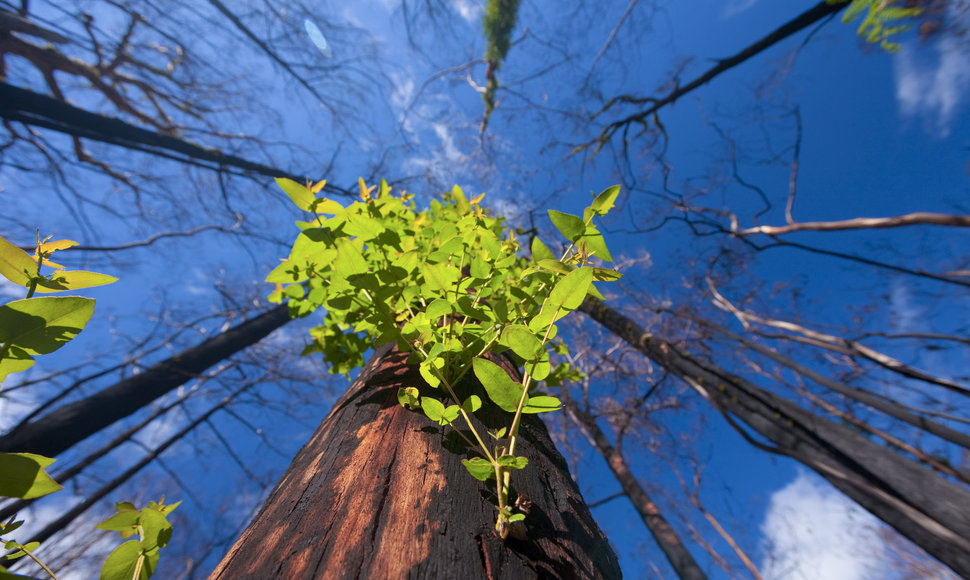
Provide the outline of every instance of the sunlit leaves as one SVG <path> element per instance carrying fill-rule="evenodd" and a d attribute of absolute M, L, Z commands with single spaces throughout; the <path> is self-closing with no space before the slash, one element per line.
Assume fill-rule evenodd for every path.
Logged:
<path fill-rule="evenodd" d="M 585 224 L 582 218 L 555 210 L 549 210 L 548 214 L 553 224 L 566 239 L 575 243 L 585 232 Z"/>
<path fill-rule="evenodd" d="M 286 178 L 276 178 L 275 180 L 278 186 L 284 191 L 297 207 L 306 211 L 309 211 L 315 197 L 313 193 L 305 186 Z"/>
<path fill-rule="evenodd" d="M 173 529 L 166 517 L 182 502 L 169 505 L 164 505 L 164 498 L 158 502 L 149 502 L 148 506 L 138 509 L 130 502 L 121 502 L 116 504 L 117 513 L 98 525 L 98 529 L 118 531 L 124 540 L 138 533 L 139 538 L 130 540 L 120 545 L 110 554 L 101 570 L 99 580 L 146 580 L 152 576 L 159 559 L 159 550 L 167 545 L 171 538 Z"/>
<path fill-rule="evenodd" d="M 25 287 L 29 285 L 30 278 L 32 274 L 36 269 L 36 264 L 31 256 L 18 247 L 12 244 L 0 236 L 0 274 L 10 281 L 18 285 Z"/>
<path fill-rule="evenodd" d="M 363 353 L 377 344 L 391 342 L 407 354 L 432 394 L 421 396 L 420 385 L 398 388 L 397 401 L 441 426 L 457 429 L 479 456 L 462 461 L 471 474 L 480 481 L 496 478 L 499 498 L 506 497 L 509 471 L 525 468 L 527 460 L 513 455 L 521 414 L 552 412 L 563 406 L 557 398 L 539 392 L 537 383 L 548 377 L 554 384 L 580 376 L 566 362 L 552 367 L 551 349 L 562 355 L 566 347 L 552 341 L 557 335 L 556 321 L 578 307 L 588 294 L 599 295 L 592 280 L 607 281 L 619 278 L 619 272 L 591 265 L 591 260 L 612 260 L 604 239 L 592 221 L 613 207 L 620 188 L 607 188 L 580 217 L 550 210 L 550 219 L 566 240 L 559 257 L 537 237 L 530 241 L 531 259 L 524 258 L 520 240 L 480 206 L 481 194 L 470 201 L 459 186 L 430 202 L 428 210 L 419 212 L 409 194 L 394 195 L 384 181 L 379 187 L 359 181 L 360 198 L 346 207 L 327 203 L 331 218 L 320 219 L 323 200 L 314 198 L 318 190 L 282 180 L 281 185 L 298 208 L 315 213 L 316 221 L 298 224 L 302 229 L 288 257 L 266 279 L 277 285 L 272 300 L 288 299 L 291 312 L 301 317 L 319 308 L 327 310 L 324 323 L 310 331 L 313 341 L 303 353 L 322 353 L 332 372 L 348 372 L 363 363 Z M 509 425 L 488 432 L 498 445 L 490 450 L 470 418 L 485 407 L 509 413 Z M 524 369 L 521 382 L 487 356 L 502 352 Z M 500 498 L 499 516 L 509 522 L 513 516 Z M 463 391 L 468 376 L 483 396 Z M 454 425 L 464 415 L 462 428 Z"/>
<path fill-rule="evenodd" d="M 46 354 L 56 350 L 75 337 L 84 327 L 92 315 L 94 308 L 94 300 L 81 297 L 46 297 L 13 301 L 0 307 L 0 342 L 7 343 L 19 348 L 28 355 Z"/>
<path fill-rule="evenodd" d="M 56 292 L 67 290 L 73 290 L 110 284 L 118 280 L 117 278 L 109 275 L 94 272 L 84 271 L 65 271 L 61 270 L 57 271 L 48 278 L 42 277 L 38 279 L 37 292 L 43 293 Z"/>
<path fill-rule="evenodd" d="M 45 468 L 54 462 L 54 459 L 30 453 L 0 453 L 0 496 L 24 499 L 29 499 L 41 497 L 63 488 L 46 473 Z"/>
<path fill-rule="evenodd" d="M 522 397 L 523 386 L 509 377 L 505 370 L 493 362 L 482 358 L 474 358 L 473 365 L 475 374 L 491 399 L 498 407 L 507 412 L 515 412 Z"/>
<path fill-rule="evenodd" d="M 613 206 L 617 197 L 620 192 L 620 185 L 613 185 L 605 190 L 595 197 L 590 207 L 590 209 L 598 215 L 602 216 L 606 215 Z"/>

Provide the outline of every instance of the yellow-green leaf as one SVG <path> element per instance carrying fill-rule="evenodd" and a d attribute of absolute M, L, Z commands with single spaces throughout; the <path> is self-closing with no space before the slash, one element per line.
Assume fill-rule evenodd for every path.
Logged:
<path fill-rule="evenodd" d="M 315 198 L 314 194 L 305 186 L 289 179 L 285 178 L 275 178 L 277 184 L 290 198 L 296 206 L 303 210 L 308 211 L 313 203 Z"/>
<path fill-rule="evenodd" d="M 12 282 L 25 287 L 29 285 L 31 274 L 36 271 L 36 265 L 31 256 L 5 239 L 0 236 L 0 274 Z"/>
<path fill-rule="evenodd" d="M 57 271 L 49 278 L 39 278 L 38 285 L 36 291 L 40 293 L 46 293 L 84 288 L 110 284 L 118 280 L 118 278 L 104 274 L 86 271 Z"/>
<path fill-rule="evenodd" d="M 95 300 L 81 297 L 40 297 L 13 301 L 0 307 L 0 342 L 8 342 L 23 349 L 28 355 L 46 354 L 56 350 L 75 337 L 84 327 L 93 313 Z"/>
<path fill-rule="evenodd" d="M 63 488 L 43 470 L 56 460 L 32 453 L 0 453 L 0 495 L 13 498 L 30 499 L 45 496 Z"/>
<path fill-rule="evenodd" d="M 512 380 L 504 370 L 494 362 L 481 358 L 474 358 L 473 363 L 473 370 L 491 400 L 504 411 L 514 413 L 518 406 L 523 390 L 522 385 Z"/>

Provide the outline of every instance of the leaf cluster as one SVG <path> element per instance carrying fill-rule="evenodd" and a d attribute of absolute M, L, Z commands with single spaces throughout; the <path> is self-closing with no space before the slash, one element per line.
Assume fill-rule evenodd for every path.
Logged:
<path fill-rule="evenodd" d="M 26 288 L 26 298 L 0 305 L 0 383 L 11 373 L 26 370 L 34 364 L 34 356 L 55 351 L 75 337 L 86 325 L 93 313 L 95 300 L 77 296 L 34 297 L 35 292 L 46 293 L 91 287 L 115 282 L 117 278 L 99 273 L 83 271 L 66 271 L 64 267 L 49 260 L 53 252 L 77 245 L 73 240 L 41 241 L 38 234 L 36 252 L 31 256 L 0 236 L 0 274 L 11 282 Z M 139 511 L 128 502 L 116 504 L 119 513 L 100 524 L 98 528 L 120 531 L 124 539 L 138 532 L 140 540 L 126 542 L 113 551 L 103 566 L 100 576 L 101 580 L 146 580 L 152 575 L 159 559 L 158 550 L 166 545 L 172 534 L 172 527 L 165 518 L 179 503 L 165 506 L 163 500 Z M 0 453 L 0 497 L 34 499 L 58 491 L 63 488 L 45 471 L 56 459 L 30 453 Z M 7 560 L 29 557 L 51 578 L 56 580 L 55 574 L 33 552 L 40 546 L 38 541 L 24 543 L 2 539 L 20 528 L 24 522 L 13 516 L 8 522 L 0 522 L 0 543 L 8 551 Z M 0 565 L 0 579 L 29 577 L 11 573 Z M 41 274 L 45 266 L 54 270 L 48 274 Z"/>
<path fill-rule="evenodd" d="M 856 32 L 870 43 L 880 43 L 881 48 L 893 54 L 899 50 L 900 44 L 888 40 L 893 36 L 897 35 L 911 28 L 911 24 L 905 22 L 923 12 L 921 7 L 899 7 L 896 0 L 851 0 L 842 18 L 842 22 L 847 24 L 863 16 Z M 830 4 L 844 3 L 850 0 L 826 0 Z"/>
<path fill-rule="evenodd" d="M 469 201 L 458 186 L 419 212 L 410 194 L 393 195 L 385 182 L 370 187 L 360 181 L 360 199 L 345 207 L 331 199 L 317 197 L 321 184 L 303 185 L 282 178 L 277 181 L 298 207 L 313 214 L 314 220 L 296 223 L 301 230 L 288 257 L 270 273 L 266 280 L 277 285 L 269 300 L 279 303 L 286 298 L 292 315 L 303 316 L 322 308 L 326 313 L 324 322 L 310 331 L 312 340 L 302 354 L 321 353 L 333 373 L 347 373 L 363 364 L 366 350 L 392 342 L 417 366 L 422 378 L 441 395 L 422 395 L 417 387 L 403 387 L 397 395 L 401 404 L 424 413 L 430 419 L 444 427 L 462 417 L 470 433 L 454 428 L 481 456 L 463 461 L 472 476 L 483 481 L 495 476 L 498 489 L 500 523 L 513 520 L 505 502 L 510 471 L 525 468 L 527 459 L 513 455 L 521 415 L 556 411 L 562 402 L 536 389 L 537 380 L 553 385 L 580 375 L 565 362 L 552 367 L 551 353 L 568 354 L 567 346 L 557 339 L 557 322 L 590 295 L 603 298 L 593 283 L 619 279 L 619 272 L 592 264 L 613 261 L 602 235 L 592 221 L 610 210 L 620 190 L 616 185 L 599 194 L 581 216 L 550 211 L 550 219 L 568 243 L 559 258 L 538 238 L 532 239 L 529 258 L 512 231 L 480 205 L 483 195 Z M 490 404 L 511 415 L 511 426 L 490 434 L 496 443 L 488 446 L 469 418 L 484 405 L 479 395 L 458 396 L 455 389 L 469 371 L 478 379 Z M 525 370 L 520 383 L 485 355 L 504 353 Z"/>

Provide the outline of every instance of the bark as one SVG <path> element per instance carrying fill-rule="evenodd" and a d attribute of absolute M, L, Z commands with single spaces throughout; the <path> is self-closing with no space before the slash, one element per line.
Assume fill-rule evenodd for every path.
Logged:
<path fill-rule="evenodd" d="M 230 167 L 267 177 L 287 177 L 298 182 L 304 182 L 305 178 L 277 168 L 271 167 L 223 152 L 215 148 L 208 148 L 172 136 L 143 129 L 119 119 L 89 112 L 54 98 L 0 82 L 0 117 L 25 124 L 53 130 L 72 136 L 95 140 L 184 162 L 190 162 L 218 172 Z M 347 191 L 328 184 L 324 189 L 334 194 L 348 195 Z"/>
<path fill-rule="evenodd" d="M 567 411 L 597 450 L 607 462 L 617 481 L 662 550 L 679 578 L 683 580 L 706 580 L 707 577 L 688 550 L 679 536 L 634 476 L 621 452 L 611 444 L 605 433 L 600 429 L 594 418 L 571 403 L 567 403 Z"/>
<path fill-rule="evenodd" d="M 825 419 L 720 368 L 680 350 L 674 345 L 648 333 L 636 323 L 594 299 L 589 299 L 579 308 L 649 358 L 683 380 L 717 408 L 728 421 L 756 446 L 792 457 L 811 468 L 856 502 L 964 577 L 970 576 L 970 491 L 844 426 Z M 772 447 L 754 441 L 736 421 L 742 422 L 772 443 Z"/>
<path fill-rule="evenodd" d="M 290 320 L 287 305 L 281 305 L 205 341 L 95 394 L 57 409 L 0 437 L 0 452 L 28 452 L 53 457 L 93 434 L 132 414 L 161 396 L 191 380 L 210 367 L 257 342 Z"/>
<path fill-rule="evenodd" d="M 417 578 L 500 579 L 539 578 L 620 578 L 620 569 L 611 547 L 595 523 L 542 422 L 532 415 L 522 422 L 520 454 L 529 458 L 528 467 L 513 474 L 511 497 L 527 498 L 532 504 L 524 524 L 517 524 L 504 542 L 495 533 L 492 482 L 482 483 L 472 478 L 460 462 L 467 450 L 448 428 L 439 428 L 422 414 L 400 407 L 396 397 L 399 386 L 418 386 L 425 392 L 430 390 L 400 352 L 388 345 L 380 348 L 294 460 L 257 515 L 209 578 L 213 579 Z M 482 390 L 471 378 L 460 387 L 467 393 Z"/>

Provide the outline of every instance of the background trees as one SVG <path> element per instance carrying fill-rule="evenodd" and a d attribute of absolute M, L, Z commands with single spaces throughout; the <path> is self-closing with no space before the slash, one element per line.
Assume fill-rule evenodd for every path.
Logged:
<path fill-rule="evenodd" d="M 627 294 L 610 296 L 609 305 L 702 366 L 711 364 L 934 473 L 936 479 L 966 489 L 967 358 L 965 222 L 920 214 L 966 215 L 966 172 L 962 2 L 933 3 L 894 57 L 865 44 L 834 15 L 839 5 L 701 2 L 686 10 L 637 0 L 615 4 L 579 3 L 566 10 L 539 2 L 521 4 L 486 132 L 480 133 L 487 68 L 479 3 L 419 3 L 303 6 L 290 3 L 62 2 L 3 3 L 4 15 L 35 25 L 31 32 L 0 26 L 4 69 L 2 186 L 4 235 L 29 245 L 35 228 L 83 241 L 75 261 L 122 278 L 101 292 L 95 318 L 76 348 L 5 387 L 4 426 L 11 426 L 36 406 L 52 409 L 85 398 L 259 314 L 267 288 L 257 283 L 285 252 L 291 215 L 269 182 L 220 154 L 302 178 L 327 178 L 336 196 L 363 177 L 381 177 L 424 196 L 460 182 L 526 230 L 544 230 L 546 207 L 586 203 L 585 192 L 622 179 L 624 204 L 606 234 L 625 250 Z M 730 577 L 792 564 L 759 533 L 771 495 L 797 476 L 791 462 L 759 453 L 673 370 L 641 357 L 622 339 L 585 322 L 572 333 L 589 347 L 574 354 L 591 376 L 570 390 L 579 418 L 592 417 L 706 572 Z M 72 480 L 73 492 L 85 497 L 226 399 L 234 398 L 153 463 L 147 495 L 182 496 L 206 517 L 176 528 L 177 567 L 202 576 L 219 555 L 346 382 L 321 388 L 322 369 L 316 360 L 295 358 L 303 339 L 299 321 L 214 367 L 109 432 L 110 437 L 159 414 L 139 436 Z M 620 490 L 565 415 L 551 425 L 572 461 L 591 504 Z M 82 116 L 71 109 L 57 119 L 11 105 L 18 87 L 151 133 L 154 142 L 140 142 L 94 122 L 81 134 Z M 636 116 L 670 96 L 808 12 L 823 16 L 637 120 Z M 644 531 L 639 516 L 618 498 L 593 512 L 614 538 Z M 641 541 L 618 547 L 629 576 L 649 561 L 671 574 L 645 533 Z M 328 57 L 305 38 L 303 18 L 317 22 L 333 50 Z M 109 441 L 93 438 L 60 456 L 67 466 Z M 66 559 L 80 552 L 71 540 L 49 546 Z M 232 471 L 223 488 L 197 483 Z M 757 432 L 744 431 L 759 446 L 770 442 Z M 885 561 L 884 544 L 868 545 Z M 898 218 L 860 223 L 858 217 Z"/>

